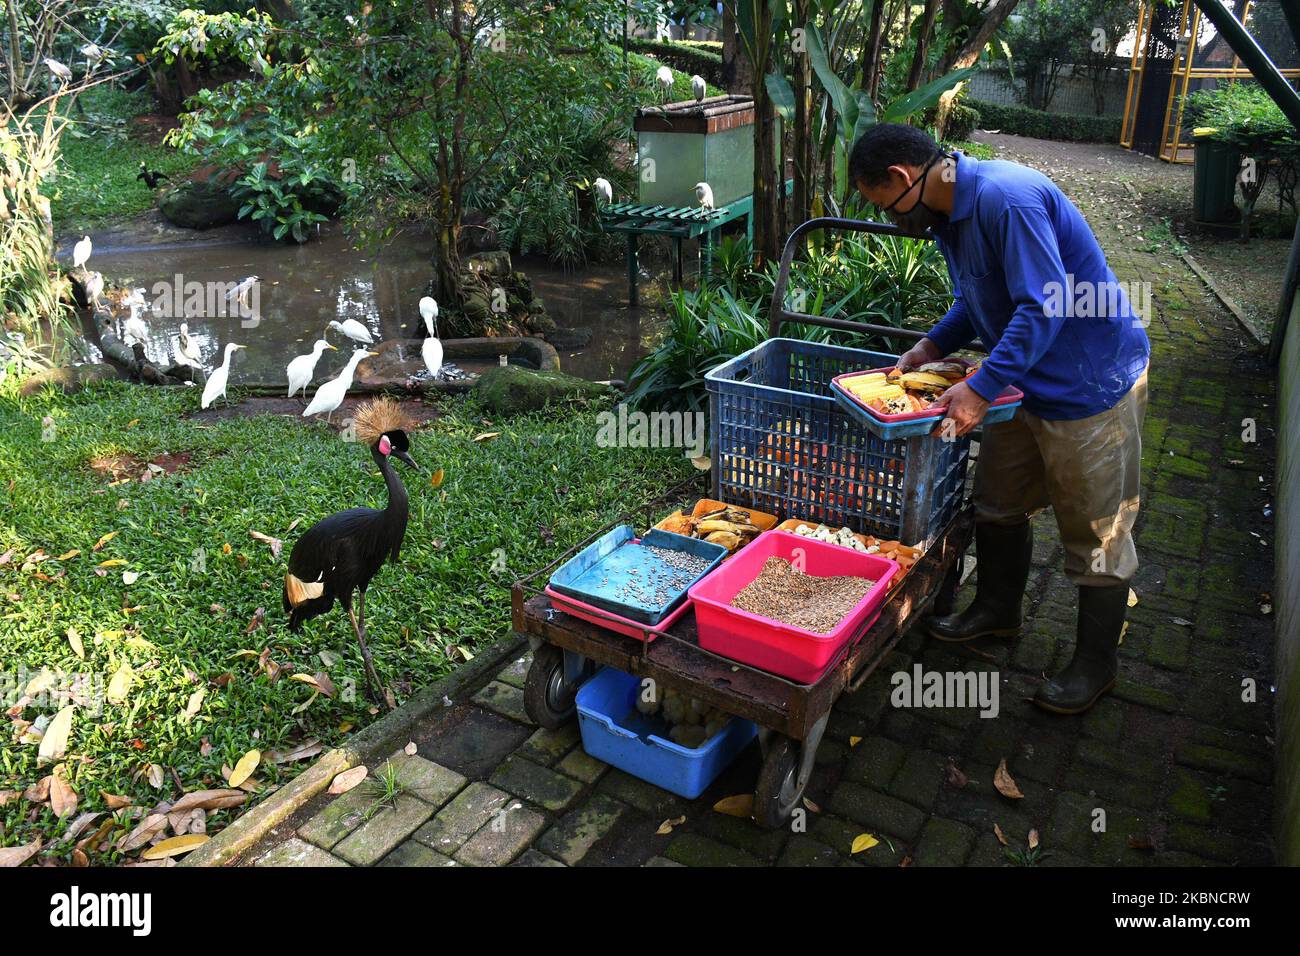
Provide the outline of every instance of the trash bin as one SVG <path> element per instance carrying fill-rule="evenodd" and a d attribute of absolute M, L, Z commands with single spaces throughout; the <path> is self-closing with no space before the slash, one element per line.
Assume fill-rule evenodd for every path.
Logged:
<path fill-rule="evenodd" d="M 1241 217 L 1235 202 L 1236 179 L 1240 164 L 1240 152 L 1235 146 L 1212 139 L 1213 128 L 1205 128 L 1194 131 L 1194 218 L 1196 222 L 1211 223 L 1235 222 Z"/>

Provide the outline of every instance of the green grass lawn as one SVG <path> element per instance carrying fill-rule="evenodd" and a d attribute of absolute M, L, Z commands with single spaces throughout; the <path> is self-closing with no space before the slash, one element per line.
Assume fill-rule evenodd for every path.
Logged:
<path fill-rule="evenodd" d="M 384 484 L 366 451 L 323 426 L 272 415 L 199 422 L 182 416 L 198 407 L 197 391 L 109 383 L 70 397 L 52 393 L 18 399 L 11 379 L 0 399 L 0 553 L 14 550 L 0 568 L 0 671 L 31 681 L 42 669 L 94 675 L 87 700 L 76 709 L 62 773 L 81 799 L 77 810 L 59 821 L 49 807 L 3 791 L 20 791 L 50 773 L 25 722 L 38 731 L 66 701 L 44 699 L 12 711 L 0 757 L 0 847 L 44 838 L 49 855 L 65 861 L 73 848 L 61 836 L 78 813 L 106 810 L 103 793 L 124 795 L 146 810 L 185 791 L 224 785 L 221 770 L 250 750 L 284 750 L 310 737 L 332 746 L 375 716 L 364 696 L 362 663 L 348 621 L 337 608 L 291 635 L 280 606 L 281 581 L 293 542 L 310 524 L 342 507 L 385 504 Z M 501 637 L 509 629 L 509 585 L 516 574 L 539 567 L 640 501 L 653 497 L 693 472 L 680 452 L 597 448 L 595 408 L 488 422 L 469 399 L 452 399 L 434 424 L 413 436 L 412 453 L 425 471 L 402 470 L 411 494 L 411 517 L 400 564 L 384 567 L 369 591 L 367 627 L 381 679 L 403 697 L 455 667 L 445 649 L 453 643 L 475 650 Z M 91 469 L 91 460 L 120 454 L 144 461 L 166 453 L 190 455 L 188 467 L 166 477 L 117 483 Z M 324 671 L 342 693 L 331 700 L 289 676 Z M 264 763 L 255 776 L 269 787 L 308 765 Z M 129 671 L 130 685 L 120 702 L 96 703 L 112 677 Z M 273 683 L 256 658 L 264 652 L 285 671 Z M 254 531 L 284 540 L 281 556 L 249 534 Z M 207 694 L 192 720 L 184 712 L 199 689 Z M 149 782 L 150 765 L 165 769 L 159 788 Z M 208 829 L 219 828 L 235 811 L 221 811 Z M 356 682 L 355 700 L 341 700 L 348 681 Z M 259 608 L 265 608 L 265 623 L 247 631 Z M 84 661 L 75 654 L 69 631 L 81 639 Z M 430 476 L 440 468 L 446 477 L 436 490 Z M 483 432 L 501 432 L 494 440 L 474 441 Z"/>
<path fill-rule="evenodd" d="M 153 192 L 137 177 L 141 160 L 151 168 L 175 179 L 192 169 L 196 160 L 162 144 L 146 143 L 130 129 L 127 121 L 152 109 L 151 97 L 144 91 L 130 92 L 105 86 L 88 90 L 81 100 L 86 115 L 74 110 L 70 114 L 73 121 L 62 137 L 60 162 L 50 205 L 57 234 L 77 233 L 137 215 L 155 206 Z"/>

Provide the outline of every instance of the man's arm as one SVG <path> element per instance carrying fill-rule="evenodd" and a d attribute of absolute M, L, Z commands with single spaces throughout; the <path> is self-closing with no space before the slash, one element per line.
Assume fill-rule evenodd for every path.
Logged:
<path fill-rule="evenodd" d="M 987 402 L 996 399 L 1006 387 L 1021 379 L 1026 371 L 1038 362 L 1054 341 L 1069 310 L 1070 289 L 1052 225 L 1046 211 L 1040 208 L 1012 206 L 999 217 L 1004 272 L 1014 312 L 998 343 L 976 373 L 966 383 Z"/>

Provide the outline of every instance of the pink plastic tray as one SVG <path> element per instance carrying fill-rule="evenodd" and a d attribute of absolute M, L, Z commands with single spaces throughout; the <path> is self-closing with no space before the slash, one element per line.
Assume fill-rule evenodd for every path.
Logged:
<path fill-rule="evenodd" d="M 724 564 L 690 588 L 689 596 L 695 607 L 699 643 L 702 648 L 803 683 L 812 683 L 821 677 L 841 648 L 870 620 L 877 616 L 886 598 L 890 580 L 900 571 L 895 561 L 783 531 L 769 529 Z M 729 606 L 734 597 L 759 574 L 764 563 L 770 556 L 802 560 L 802 571 L 817 576 L 856 575 L 874 579 L 875 585 L 829 634 L 819 634 Z"/>
<path fill-rule="evenodd" d="M 840 387 L 843 393 L 876 419 L 886 423 L 904 422 L 939 417 L 944 406 L 904 413 L 888 414 L 881 412 L 862 401 L 845 386 L 844 380 L 862 375 L 890 371 L 894 366 L 858 371 L 842 374 L 833 378 L 832 382 Z M 990 407 L 1000 406 L 1022 401 L 1024 396 L 1023 392 L 1013 386 L 1008 386 L 997 399 L 990 403 Z"/>
<path fill-rule="evenodd" d="M 662 632 L 669 630 L 685 613 L 692 604 L 689 596 L 674 610 L 652 628 L 648 626 L 554 591 L 549 585 L 544 589 L 553 607 L 578 618 L 604 628 L 647 643 L 652 641 Z M 646 636 L 647 629 L 651 633 Z"/>

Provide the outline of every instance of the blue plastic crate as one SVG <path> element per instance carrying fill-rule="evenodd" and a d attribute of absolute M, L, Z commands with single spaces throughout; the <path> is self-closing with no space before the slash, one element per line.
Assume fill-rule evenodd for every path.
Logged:
<path fill-rule="evenodd" d="M 555 571 L 548 582 L 556 591 L 626 618 L 648 625 L 658 624 L 684 599 L 689 587 L 719 564 L 729 552 L 721 545 L 653 529 L 640 539 L 640 543 L 671 551 L 679 551 L 705 560 L 709 563 L 699 574 L 688 577 L 678 574 L 680 581 L 658 602 L 640 601 L 626 591 L 626 585 L 634 581 L 643 586 L 656 579 L 661 580 L 667 569 L 661 558 L 645 548 L 634 545 L 635 533 L 631 525 L 621 525 L 602 536 Z"/>
<path fill-rule="evenodd" d="M 894 364 L 895 355 L 786 338 L 774 338 L 716 368 L 705 377 L 710 397 L 711 453 L 714 497 L 784 516 L 848 527 L 855 531 L 927 546 L 957 512 L 964 496 L 970 440 L 941 441 L 925 436 L 888 440 L 876 436 L 847 413 L 832 393 L 831 380 L 839 374 Z"/>
<path fill-rule="evenodd" d="M 849 416 L 873 434 L 885 440 L 894 440 L 931 435 L 943 418 L 941 414 L 903 421 L 888 422 L 874 416 L 839 384 L 832 382 L 832 394 Z M 1005 404 L 989 406 L 980 425 L 989 425 L 1010 420 L 1021 405 L 1021 400 Z"/>
<path fill-rule="evenodd" d="M 576 704 L 584 750 L 590 755 L 650 783 L 689 799 L 697 798 L 757 735 L 757 724 L 734 716 L 726 726 L 697 749 L 688 749 L 658 734 L 664 731 L 662 719 L 642 715 L 635 706 L 641 682 L 634 676 L 612 668 L 605 668 L 585 683 L 577 693 Z"/>

